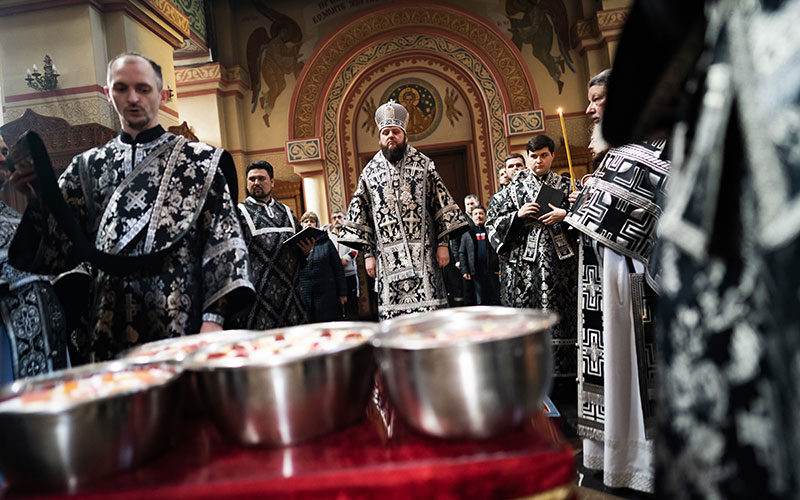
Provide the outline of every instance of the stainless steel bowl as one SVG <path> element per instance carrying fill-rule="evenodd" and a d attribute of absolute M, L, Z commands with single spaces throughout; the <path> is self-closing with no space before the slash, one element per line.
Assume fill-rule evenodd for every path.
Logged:
<path fill-rule="evenodd" d="M 380 334 L 373 339 L 379 368 L 391 401 L 405 421 L 417 430 L 439 437 L 460 437 L 483 438 L 514 428 L 541 408 L 542 400 L 549 390 L 552 379 L 553 363 L 550 329 L 557 320 L 557 314 L 534 310 L 484 306 L 440 310 L 401 317 L 385 323 Z"/>
<path fill-rule="evenodd" d="M 178 380 L 183 370 L 175 364 L 135 365 L 120 361 L 84 366 L 15 382 L 0 389 L 0 470 L 9 484 L 35 484 L 39 486 L 72 488 L 88 480 L 132 467 L 152 457 L 168 443 L 173 430 L 172 426 L 180 401 L 180 387 Z M 32 399 L 61 384 L 72 383 L 99 374 L 109 376 L 130 370 L 147 370 L 157 368 L 167 372 L 162 380 L 134 389 L 128 389 L 104 396 L 92 396 L 77 402 L 61 401 L 47 401 L 38 405 L 20 404 L 21 398 Z"/>
<path fill-rule="evenodd" d="M 140 345 L 127 350 L 121 353 L 118 357 L 135 363 L 148 363 L 169 361 L 181 362 L 197 350 L 210 344 L 228 341 L 251 335 L 258 332 L 246 330 L 226 330 L 199 334 L 189 335 L 155 341 Z"/>
<path fill-rule="evenodd" d="M 372 385 L 374 370 L 374 361 L 369 341 L 379 328 L 376 323 L 354 322 L 331 322 L 271 330 L 251 336 L 252 341 L 267 337 L 277 338 L 281 335 L 287 338 L 318 335 L 325 331 L 339 333 L 360 333 L 364 338 L 333 349 L 306 354 L 296 352 L 259 359 L 243 358 L 213 358 L 221 353 L 246 344 L 248 340 L 217 344 L 200 349 L 184 362 L 185 369 L 196 374 L 199 390 L 207 413 L 223 433 L 243 445 L 289 445 L 313 439 L 355 422 L 363 416 Z"/>
<path fill-rule="evenodd" d="M 251 336 L 258 332 L 247 330 L 226 330 L 159 340 L 137 346 L 120 353 L 119 358 L 128 362 L 138 364 L 150 364 L 160 362 L 170 362 L 181 363 L 197 350 L 201 348 L 215 343 L 232 341 L 241 338 Z M 195 374 L 188 371 L 181 379 L 184 386 L 184 413 L 188 416 L 195 416 L 201 414 L 203 406 L 200 397 Z"/>

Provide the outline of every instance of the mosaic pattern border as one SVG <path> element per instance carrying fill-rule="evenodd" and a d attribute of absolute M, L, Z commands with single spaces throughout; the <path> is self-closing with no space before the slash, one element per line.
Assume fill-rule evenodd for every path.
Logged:
<path fill-rule="evenodd" d="M 313 138 L 311 139 L 307 139 L 291 141 L 286 141 L 286 146 L 287 162 L 292 163 L 296 163 L 322 159 L 322 149 L 320 146 L 320 138 Z"/>
<path fill-rule="evenodd" d="M 544 115 L 542 110 L 536 110 L 524 112 L 507 114 L 509 135 L 527 134 L 532 133 L 543 132 L 545 129 Z"/>
<path fill-rule="evenodd" d="M 533 85 L 517 56 L 517 52 L 509 40 L 466 12 L 439 5 L 427 5 L 422 9 L 404 5 L 386 9 L 372 15 L 359 19 L 341 30 L 313 60 L 308 73 L 304 76 L 297 94 L 294 113 L 292 117 L 294 138 L 314 136 L 314 125 L 319 97 L 323 92 L 323 86 L 330 74 L 337 72 L 337 66 L 355 46 L 382 33 L 407 28 L 415 31 L 432 28 L 476 46 L 485 60 L 492 61 L 498 71 L 492 75 L 500 81 L 508 93 L 511 112 L 536 108 Z M 476 57 L 479 65 L 485 68 L 483 62 Z"/>
<path fill-rule="evenodd" d="M 352 81 L 358 78 L 363 70 L 377 60 L 392 54 L 408 50 L 429 51 L 448 58 L 462 66 L 477 82 L 487 103 L 492 154 L 495 163 L 501 162 L 507 155 L 508 148 L 505 133 L 505 115 L 500 88 L 488 67 L 471 51 L 452 41 L 428 35 L 405 35 L 383 41 L 366 48 L 352 58 L 337 75 L 326 97 L 323 113 L 322 136 L 325 154 L 325 173 L 328 181 L 330 206 L 336 208 L 346 208 L 348 200 L 345 200 L 339 141 L 337 126 L 341 102 Z"/>

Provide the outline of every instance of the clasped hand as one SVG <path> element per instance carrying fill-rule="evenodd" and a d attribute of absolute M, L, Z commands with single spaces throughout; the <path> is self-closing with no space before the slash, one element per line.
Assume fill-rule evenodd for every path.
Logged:
<path fill-rule="evenodd" d="M 563 221 L 567 214 L 566 210 L 557 207 L 549 203 L 548 205 L 551 211 L 538 217 L 537 219 L 546 225 L 551 225 Z M 525 203 L 517 212 L 517 216 L 520 218 L 529 218 L 540 211 L 540 205 L 534 202 Z"/>

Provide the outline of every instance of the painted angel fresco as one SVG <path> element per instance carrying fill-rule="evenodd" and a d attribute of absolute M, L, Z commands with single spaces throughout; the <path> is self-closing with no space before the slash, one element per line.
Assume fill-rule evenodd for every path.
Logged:
<path fill-rule="evenodd" d="M 370 134 L 375 134 L 377 130 L 377 125 L 376 125 L 374 117 L 377 110 L 377 105 L 376 105 L 373 97 L 368 97 L 370 98 L 363 103 L 362 109 L 366 116 L 365 120 L 361 123 L 361 128 Z"/>
<path fill-rule="evenodd" d="M 269 31 L 262 27 L 255 29 L 248 38 L 246 50 L 247 64 L 252 92 L 251 105 L 251 113 L 254 113 L 258 104 L 264 112 L 263 119 L 266 125 L 270 126 L 269 117 L 273 110 L 277 99 L 286 87 L 285 74 L 293 74 L 297 78 L 304 64 L 299 61 L 302 36 L 301 28 L 290 18 L 267 6 L 268 0 L 253 0 L 253 4 L 260 13 L 272 21 Z"/>
<path fill-rule="evenodd" d="M 455 107 L 459 96 L 455 89 L 446 88 L 445 103 L 445 113 L 452 126 L 455 126 L 455 122 L 459 120 L 463 113 Z"/>
<path fill-rule="evenodd" d="M 575 70 L 573 62 L 567 50 L 569 40 L 567 12 L 562 0 L 506 0 L 506 10 L 511 26 L 512 41 L 521 51 L 525 44 L 530 44 L 534 55 L 545 67 L 558 86 L 558 93 L 561 94 L 564 83 L 560 78 L 567 66 L 574 74 Z M 557 42 L 559 54 L 555 55 L 551 54 L 554 39 L 554 35 Z M 519 13 L 523 14 L 521 18 L 511 18 Z"/>

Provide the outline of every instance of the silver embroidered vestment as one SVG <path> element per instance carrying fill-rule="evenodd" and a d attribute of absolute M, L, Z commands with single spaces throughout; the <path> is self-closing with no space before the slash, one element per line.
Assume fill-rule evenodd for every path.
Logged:
<path fill-rule="evenodd" d="M 65 319 L 63 310 L 50 283 L 50 277 L 31 274 L 17 269 L 8 263 L 8 247 L 20 221 L 20 215 L 6 204 L 0 201 L 0 281 L 3 287 L 9 287 L 0 297 L 0 315 L 7 339 L 0 334 L 0 343 L 7 342 L 8 350 L 7 356 L 0 355 L 0 384 L 8 382 L 4 374 L 9 374 L 11 379 L 33 376 L 64 368 L 67 364 Z M 4 346 L 0 346 L 1 354 Z"/>
<path fill-rule="evenodd" d="M 514 180 L 504 189 L 493 196 L 490 202 L 486 221 L 487 235 L 490 242 L 505 262 L 501 272 L 501 304 L 511 307 L 542 309 L 558 313 L 560 320 L 552 329 L 555 364 L 554 371 L 556 376 L 573 377 L 577 374 L 576 340 L 577 330 L 577 273 L 576 238 L 563 222 L 548 226 L 533 218 L 519 219 L 516 214 L 525 203 L 533 202 L 542 183 L 565 193 L 562 208 L 567 209 L 570 186 L 569 179 L 551 171 L 541 181 L 532 171 L 524 170 L 515 176 Z M 549 213 L 549 208 L 543 208 L 541 213 Z"/>
<path fill-rule="evenodd" d="M 438 309 L 447 305 L 447 297 L 442 274 L 435 257 L 438 244 L 445 243 L 452 232 L 467 225 L 466 218 L 455 203 L 430 159 L 411 146 L 407 146 L 404 158 L 395 165 L 388 162 L 380 151 L 371 159 L 362 172 L 347 214 L 342 237 L 338 241 L 349 246 L 363 248 L 366 257 L 373 256 L 377 259 L 376 287 L 380 319 L 386 319 L 409 313 Z"/>
<path fill-rule="evenodd" d="M 301 324 L 306 322 L 307 315 L 300 285 L 300 271 L 305 263 L 305 259 L 297 248 L 284 247 L 282 243 L 301 229 L 300 224 L 288 206 L 273 199 L 265 203 L 249 197 L 238 205 L 238 214 L 249 250 L 252 273 L 256 291 L 256 299 L 251 311 L 238 322 L 239 327 L 253 329 L 267 329 Z"/>
<path fill-rule="evenodd" d="M 225 179 L 218 167 L 223 150 L 167 133 L 148 142 L 132 145 L 124 142 L 118 137 L 75 158 L 58 180 L 61 191 L 85 233 L 98 249 L 108 253 L 133 256 L 153 253 L 168 249 L 158 269 L 132 269 L 123 276 L 113 276 L 101 270 L 93 269 L 88 310 L 91 352 L 89 357 L 98 360 L 107 359 L 135 344 L 199 332 L 204 313 L 220 319 L 249 303 L 252 296 L 252 286 L 248 278 L 247 252 Z M 53 274 L 65 271 L 79 264 L 70 242 L 51 217 L 44 219 L 44 210 L 34 201 L 29 205 L 12 246 L 12 261 L 34 271 Z"/>

